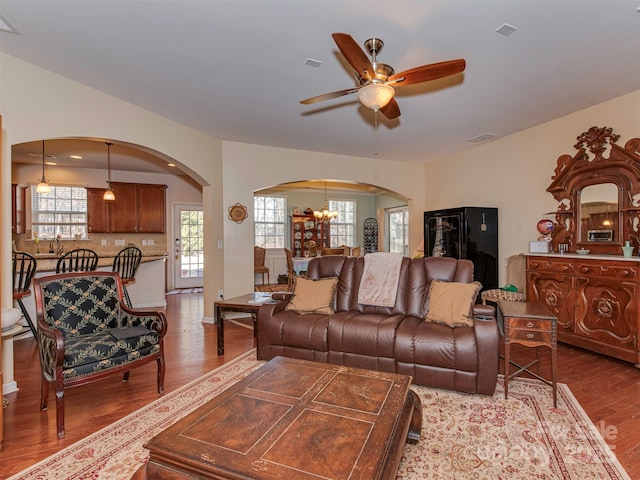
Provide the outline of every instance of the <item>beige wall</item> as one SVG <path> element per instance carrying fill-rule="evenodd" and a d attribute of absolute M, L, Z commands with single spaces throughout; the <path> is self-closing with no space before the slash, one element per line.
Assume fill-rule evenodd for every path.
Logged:
<path fill-rule="evenodd" d="M 353 181 L 379 186 L 408 197 L 411 222 L 411 250 L 417 246 L 422 235 L 422 213 L 424 209 L 424 165 L 419 165 L 366 158 L 349 157 L 224 141 L 223 146 L 224 170 L 224 205 L 231 206 L 238 202 L 248 207 L 249 218 L 240 225 L 225 218 L 225 271 L 237 272 L 237 275 L 225 277 L 225 296 L 228 297 L 251 291 L 253 280 L 253 260 L 251 254 L 253 246 L 253 192 L 277 184 L 307 179 L 332 179 Z"/>
<path fill-rule="evenodd" d="M 328 178 L 361 182 L 379 186 L 408 197 L 411 222 L 411 252 L 422 237 L 422 211 L 466 205 L 495 206 L 500 210 L 500 258 L 528 249 L 528 241 L 538 236 L 534 226 L 542 214 L 555 209 L 556 204 L 546 190 L 559 155 L 573 152 L 575 138 L 593 125 L 613 127 L 624 141 L 640 134 L 640 92 L 635 92 L 553 121 L 477 147 L 426 166 L 367 158 L 349 157 L 223 141 L 4 54 L 0 54 L 0 112 L 3 116 L 3 149 L 1 202 L 8 206 L 10 201 L 10 148 L 12 144 L 42 139 L 74 136 L 110 139 L 144 146 L 183 166 L 203 185 L 202 193 L 205 222 L 205 316 L 212 316 L 214 293 L 224 288 L 226 297 L 251 291 L 253 284 L 252 258 L 253 234 L 252 216 L 240 225 L 227 219 L 227 207 L 239 202 L 247 206 L 252 214 L 253 191 L 295 180 Z M 10 217 L 2 216 L 2 256 L 8 258 L 10 251 Z M 10 303 L 10 273 L 2 271 L 2 302 Z M 224 249 L 218 249 L 218 241 L 224 241 Z"/>
<path fill-rule="evenodd" d="M 11 145 L 41 139 L 69 137 L 90 137 L 125 142 L 143 146 L 190 170 L 203 187 L 203 208 L 205 220 L 205 235 L 213 239 L 222 239 L 221 193 L 222 189 L 222 144 L 220 140 L 30 64 L 5 54 L 0 54 L 0 112 L 3 116 L 3 179 L 1 199 L 4 205 L 10 205 L 10 173 Z M 205 303 L 210 312 L 213 308 L 213 291 L 224 288 L 224 267 L 222 251 L 215 249 L 216 240 L 205 243 Z M 11 218 L 3 215 L 1 228 L 2 234 L 1 253 L 5 259 L 10 255 Z M 2 271 L 2 298 L 4 304 L 10 304 L 11 277 L 9 271 Z"/>
<path fill-rule="evenodd" d="M 499 211 L 499 229 L 500 285 L 504 284 L 504 258 L 517 253 L 528 251 L 528 241 L 537 239 L 536 223 L 545 213 L 555 211 L 558 204 L 546 190 L 550 183 L 559 156 L 566 154 L 574 155 L 577 151 L 573 147 L 578 136 L 593 126 L 610 127 L 621 136 L 617 144 L 624 145 L 629 138 L 640 137 L 640 90 L 609 101 L 503 138 L 498 139 L 427 166 L 426 171 L 426 205 L 428 210 L 461 206 L 476 206 L 497 207 Z"/>
<path fill-rule="evenodd" d="M 227 218 L 227 208 L 237 202 L 252 207 L 253 191 L 284 182 L 314 178 L 330 178 L 368 183 L 386 188 L 409 197 L 410 214 L 420 222 L 424 208 L 424 166 L 362 158 L 349 157 L 225 142 L 5 54 L 0 55 L 0 112 L 3 116 L 3 179 L 1 200 L 7 206 L 10 201 L 10 148 L 12 144 L 42 139 L 70 137 L 90 137 L 125 142 L 145 147 L 190 171 L 201 185 L 205 227 L 205 317 L 212 317 L 215 292 L 224 289 L 226 298 L 253 290 L 253 231 L 252 220 L 239 225 Z M 8 257 L 10 250 L 10 217 L 2 218 L 2 256 Z M 9 299 L 10 273 L 2 271 L 3 299 Z M 412 232 L 412 242 L 416 246 L 421 236 L 421 223 Z M 218 241 L 224 241 L 224 249 L 218 249 Z"/>

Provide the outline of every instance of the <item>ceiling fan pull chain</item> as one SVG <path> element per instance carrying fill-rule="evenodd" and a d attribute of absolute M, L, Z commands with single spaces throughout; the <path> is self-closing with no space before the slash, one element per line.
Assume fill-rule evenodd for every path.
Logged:
<path fill-rule="evenodd" d="M 378 155 L 378 110 L 374 111 L 374 156 Z"/>

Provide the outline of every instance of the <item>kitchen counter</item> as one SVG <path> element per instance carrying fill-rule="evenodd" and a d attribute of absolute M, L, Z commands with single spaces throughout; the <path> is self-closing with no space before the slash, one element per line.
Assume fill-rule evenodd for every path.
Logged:
<path fill-rule="evenodd" d="M 44 272 L 55 273 L 57 262 L 60 257 L 53 254 L 37 254 L 36 257 L 37 263 L 36 268 L 36 272 Z M 98 264 L 98 270 L 105 270 L 108 266 L 110 269 L 113 265 L 115 254 L 109 255 L 99 255 Z M 166 259 L 167 254 L 142 254 L 141 264 L 163 259 Z"/>
<path fill-rule="evenodd" d="M 163 309 L 166 305 L 166 265 L 167 255 L 157 255 L 144 254 L 135 276 L 135 282 L 128 285 L 127 289 L 132 302 L 133 308 L 144 309 Z M 42 254 L 37 257 L 37 265 L 35 277 L 43 277 L 55 274 L 55 269 L 58 258 L 54 255 Z M 97 271 L 111 271 L 115 255 L 99 257 Z M 36 315 L 34 294 L 23 298 L 24 303 L 34 323 L 36 323 Z M 20 324 L 26 321 L 21 320 Z"/>

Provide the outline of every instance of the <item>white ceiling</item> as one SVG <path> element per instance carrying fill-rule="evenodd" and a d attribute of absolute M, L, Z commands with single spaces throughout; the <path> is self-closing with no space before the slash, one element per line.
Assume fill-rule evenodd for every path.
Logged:
<path fill-rule="evenodd" d="M 425 163 L 476 146 L 468 139 L 487 132 L 502 137 L 601 102 L 640 89 L 640 0 L 525 0 L 359 1 L 341 0 L 122 0 L 1 0 L 0 15 L 20 34 L 0 33 L 0 47 L 2 51 L 212 135 L 225 140 L 373 158 L 376 143 L 381 159 Z M 396 97 L 403 115 L 392 122 L 381 117 L 375 134 L 373 113 L 359 104 L 355 94 L 307 106 L 299 104 L 301 99 L 354 86 L 353 73 L 330 36 L 335 32 L 349 33 L 360 45 L 372 35 L 386 42 L 378 60 L 394 67 L 396 72 L 420 65 L 464 57 L 467 63 L 466 72 L 449 78 L 397 89 Z M 504 22 L 518 28 L 511 36 L 504 36 L 495 32 Z M 318 69 L 304 64 L 307 58 L 323 62 Z M 95 158 L 104 169 L 104 155 Z"/>

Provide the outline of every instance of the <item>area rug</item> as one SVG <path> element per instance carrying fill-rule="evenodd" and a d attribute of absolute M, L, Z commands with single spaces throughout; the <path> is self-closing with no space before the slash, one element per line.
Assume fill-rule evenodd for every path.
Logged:
<path fill-rule="evenodd" d="M 166 295 L 182 294 L 193 293 L 203 293 L 203 288 L 183 288 L 179 289 L 176 289 L 166 292 Z"/>
<path fill-rule="evenodd" d="M 630 480 L 597 430 L 588 418 L 566 385 L 558 384 L 558 406 L 553 408 L 550 389 L 539 381 L 514 379 L 509 384 L 509 398 L 505 400 L 501 379 L 493 397 L 465 394 L 417 386 L 412 387 L 420 396 L 423 408 L 423 427 L 418 445 L 405 445 L 403 456 L 397 475 L 397 479 L 456 479 L 619 479 Z M 251 351 L 213 371 L 48 458 L 13 476 L 9 480 L 84 479 L 122 480 L 130 478 L 144 463 L 148 455 L 142 444 L 259 367 L 262 363 L 255 360 L 255 351 Z"/>

